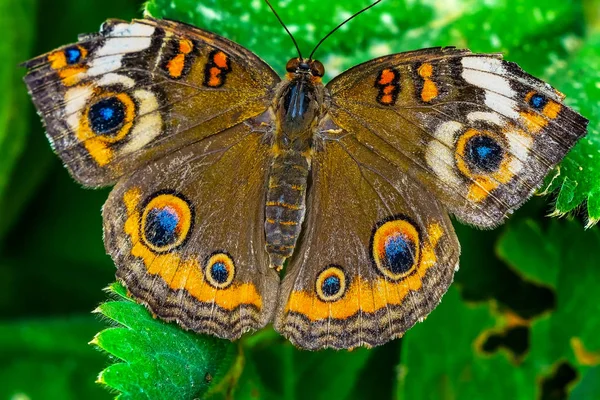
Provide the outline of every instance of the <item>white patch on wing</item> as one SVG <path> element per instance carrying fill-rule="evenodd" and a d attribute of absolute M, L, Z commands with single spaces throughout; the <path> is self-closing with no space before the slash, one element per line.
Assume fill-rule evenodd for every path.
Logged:
<path fill-rule="evenodd" d="M 485 98 L 485 104 L 490 108 L 496 112 L 510 119 L 517 120 L 520 118 L 518 111 L 517 103 L 499 94 L 490 91 L 486 91 Z"/>
<path fill-rule="evenodd" d="M 95 57 L 100 57 L 104 56 L 138 52 L 142 51 L 150 47 L 152 38 L 150 37 L 109 37 L 102 47 L 97 50 L 94 54 Z"/>
<path fill-rule="evenodd" d="M 102 76 L 96 83 L 99 86 L 107 86 L 115 84 L 121 84 L 128 88 L 133 88 L 135 85 L 135 81 L 131 78 L 127 76 L 113 73 L 109 73 Z"/>
<path fill-rule="evenodd" d="M 105 74 L 109 72 L 114 71 L 120 68 L 121 66 L 122 55 L 113 55 L 105 57 L 93 59 L 89 66 L 89 68 L 86 72 L 87 76 L 96 76 Z"/>
<path fill-rule="evenodd" d="M 436 175 L 444 182 L 451 185 L 458 186 L 462 183 L 461 178 L 455 173 L 454 140 L 455 134 L 463 128 L 462 124 L 456 121 L 449 121 L 442 124 L 435 130 L 434 135 L 435 139 L 430 142 L 427 147 L 425 157 L 427 163 Z"/>
<path fill-rule="evenodd" d="M 133 94 L 139 106 L 137 112 L 137 117 L 131 132 L 129 141 L 120 150 L 121 153 L 131 153 L 140 149 L 149 143 L 162 133 L 162 128 L 163 124 L 161 115 L 159 111 L 159 104 L 155 94 L 150 91 L 144 90 L 136 90 Z"/>
<path fill-rule="evenodd" d="M 513 156 L 509 164 L 509 169 L 512 173 L 516 174 L 520 172 L 524 164 L 528 159 L 533 143 L 533 138 L 527 135 L 523 132 L 517 129 L 516 130 L 508 131 L 504 133 L 507 140 L 509 153 Z"/>
<path fill-rule="evenodd" d="M 495 124 L 499 126 L 504 126 L 505 122 L 501 116 L 497 113 L 491 112 L 486 112 L 476 111 L 468 114 L 467 117 L 468 121 L 472 123 L 476 121 L 482 121 L 489 122 Z"/>
<path fill-rule="evenodd" d="M 133 24 L 125 23 L 121 23 L 116 25 L 115 25 L 109 35 L 109 37 L 129 36 L 142 37 L 148 37 L 153 35 L 155 31 L 155 27 L 146 24 L 138 23 L 131 23 Z"/>
<path fill-rule="evenodd" d="M 513 98 L 518 94 L 511 88 L 509 80 L 495 74 L 478 70 L 468 69 L 465 68 L 462 73 L 462 77 L 469 83 L 480 88 L 500 94 L 510 98 Z"/>
<path fill-rule="evenodd" d="M 77 86 L 69 89 L 65 94 L 64 100 L 65 104 L 65 113 L 67 118 L 67 122 L 72 131 L 77 131 L 79 128 L 81 111 L 85 108 L 89 100 L 94 94 L 93 88 L 89 86 Z"/>
<path fill-rule="evenodd" d="M 491 72 L 496 74 L 505 75 L 507 71 L 506 70 L 501 59 L 491 57 L 471 56 L 467 56 L 462 58 L 461 62 L 463 66 L 463 68 L 468 69 Z"/>

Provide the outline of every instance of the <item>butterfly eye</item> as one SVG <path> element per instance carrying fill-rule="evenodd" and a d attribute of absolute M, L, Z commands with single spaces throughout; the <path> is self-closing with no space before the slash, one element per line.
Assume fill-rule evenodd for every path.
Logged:
<path fill-rule="evenodd" d="M 289 60 L 286 65 L 286 71 L 289 72 L 293 73 L 296 72 L 300 65 L 301 61 L 299 58 L 294 58 L 290 60 Z"/>
<path fill-rule="evenodd" d="M 316 60 L 313 60 L 310 65 L 312 74 L 314 76 L 320 77 L 324 76 L 325 70 L 323 65 L 320 61 Z"/>

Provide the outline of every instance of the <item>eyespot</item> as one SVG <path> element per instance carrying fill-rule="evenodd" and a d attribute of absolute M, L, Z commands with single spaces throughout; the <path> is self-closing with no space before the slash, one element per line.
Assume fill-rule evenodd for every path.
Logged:
<path fill-rule="evenodd" d="M 472 137 L 468 140 L 465 146 L 465 156 L 469 163 L 476 168 L 489 173 L 498 170 L 503 158 L 503 152 L 502 148 L 495 140 L 488 136 L 480 135 Z"/>
<path fill-rule="evenodd" d="M 293 58 L 288 61 L 286 65 L 286 71 L 289 72 L 294 73 L 298 69 L 301 62 L 302 61 L 298 58 Z"/>
<path fill-rule="evenodd" d="M 205 278 L 210 285 L 218 289 L 226 289 L 232 282 L 235 275 L 235 266 L 233 260 L 230 255 L 224 252 L 216 252 L 211 255 L 206 263 L 205 270 Z"/>
<path fill-rule="evenodd" d="M 324 66 L 323 65 L 320 61 L 316 60 L 312 60 L 310 64 L 311 72 L 313 76 L 319 77 L 323 77 L 325 72 Z"/>
<path fill-rule="evenodd" d="M 126 107 L 124 103 L 116 97 L 109 97 L 101 100 L 92 105 L 88 113 L 88 117 L 90 124 L 90 126 L 95 133 L 105 135 L 110 135 L 116 132 L 123 124 L 125 120 L 125 115 Z"/>
<path fill-rule="evenodd" d="M 81 129 L 88 129 L 90 134 L 82 135 L 87 138 L 92 137 L 98 137 L 103 141 L 113 143 L 122 140 L 132 128 L 133 122 L 136 112 L 136 105 L 133 99 L 126 93 L 104 93 L 97 97 L 95 102 L 90 105 L 84 114 L 85 119 Z"/>
<path fill-rule="evenodd" d="M 141 236 L 146 246 L 156 253 L 162 253 L 171 251 L 184 244 L 192 230 L 194 215 L 193 210 L 188 200 L 179 193 L 168 191 L 162 191 L 152 195 L 145 202 L 143 208 L 141 228 Z"/>
<path fill-rule="evenodd" d="M 470 177 L 479 174 L 488 175 L 497 171 L 500 169 L 505 156 L 505 152 L 499 137 L 491 132 L 485 131 L 478 131 L 474 129 L 469 129 L 457 140 L 456 151 L 456 162 L 459 169 L 465 176 Z"/>
<path fill-rule="evenodd" d="M 319 298 L 323 301 L 330 302 L 339 300 L 344 294 L 346 290 L 346 277 L 343 268 L 337 265 L 332 264 L 325 268 L 318 276 L 316 282 L 316 291 Z"/>
<path fill-rule="evenodd" d="M 371 243 L 371 252 L 375 265 L 380 273 L 392 281 L 397 281 L 402 279 L 412 273 L 416 268 L 419 262 L 420 252 L 420 238 L 418 230 L 412 223 L 405 219 L 396 219 L 396 218 L 378 224 L 372 236 Z"/>
<path fill-rule="evenodd" d="M 79 46 L 76 46 L 65 49 L 64 52 L 67 65 L 71 65 L 79 63 L 83 57 L 82 50 Z"/>
<path fill-rule="evenodd" d="M 548 98 L 544 96 L 537 93 L 532 93 L 534 94 L 530 94 L 529 101 L 529 105 L 533 108 L 537 110 L 539 110 L 543 109 L 548 102 Z"/>

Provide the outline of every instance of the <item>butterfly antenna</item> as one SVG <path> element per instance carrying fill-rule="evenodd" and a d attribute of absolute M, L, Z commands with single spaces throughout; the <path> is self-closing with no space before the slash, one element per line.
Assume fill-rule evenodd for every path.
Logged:
<path fill-rule="evenodd" d="M 295 39 L 292 34 L 286 26 L 269 1 L 270 0 L 265 0 L 265 1 L 268 5 L 280 23 L 291 38 L 295 46 L 298 53 L 300 59 L 302 59 L 302 57 L 300 49 Z"/>
<path fill-rule="evenodd" d="M 337 30 L 354 18 L 360 14 L 375 6 L 383 0 L 377 0 L 377 1 L 357 12 L 351 16 L 341 23 L 320 40 L 311 53 L 308 60 L 312 60 L 312 58 L 318 47 L 330 36 Z"/>

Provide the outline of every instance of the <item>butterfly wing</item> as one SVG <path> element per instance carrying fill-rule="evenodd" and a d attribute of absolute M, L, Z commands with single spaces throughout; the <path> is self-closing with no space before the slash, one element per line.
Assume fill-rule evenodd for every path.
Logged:
<path fill-rule="evenodd" d="M 264 133 L 258 132 L 248 123 L 244 123 L 185 147 L 170 157 L 164 157 L 137 170 L 129 177 L 120 181 L 111 193 L 103 209 L 105 246 L 117 266 L 117 277 L 135 298 L 148 306 L 152 313 L 168 321 L 175 320 L 184 328 L 229 339 L 236 339 L 244 332 L 262 327 L 271 320 L 279 284 L 278 274 L 268 267 L 268 256 L 265 250 L 264 224 L 265 184 L 270 162 L 269 145 L 264 143 Z"/>
<path fill-rule="evenodd" d="M 451 283 L 460 252 L 460 247 L 446 212 L 433 195 L 387 160 L 375 156 L 353 136 L 349 134 L 344 141 L 319 139 L 312 161 L 312 182 L 307 203 L 307 215 L 299 247 L 290 262 L 283 280 L 275 320 L 275 328 L 299 347 L 314 350 L 327 347 L 348 348 L 379 345 L 400 336 L 435 307 Z"/>
<path fill-rule="evenodd" d="M 332 99 L 329 115 L 333 123 L 372 151 L 372 157 L 381 157 L 396 165 L 398 169 L 418 181 L 462 221 L 481 227 L 492 227 L 502 222 L 504 218 L 523 203 L 541 184 L 543 178 L 564 156 L 574 143 L 586 133 L 587 120 L 562 103 L 564 96 L 545 83 L 524 72 L 514 63 L 503 61 L 498 54 L 482 55 L 452 48 L 433 48 L 383 57 L 360 65 L 342 74 L 327 85 Z"/>
<path fill-rule="evenodd" d="M 131 22 L 109 20 L 103 25 L 99 34 L 83 35 L 77 43 L 56 50 L 25 63 L 28 70 L 25 80 L 39 113 L 42 117 L 51 143 L 75 179 L 87 186 L 102 186 L 115 183 L 118 178 L 129 173 L 144 164 L 262 113 L 270 103 L 272 89 L 280 79 L 272 69 L 255 55 L 235 43 L 211 33 L 180 23 L 164 20 L 144 19 Z"/>

